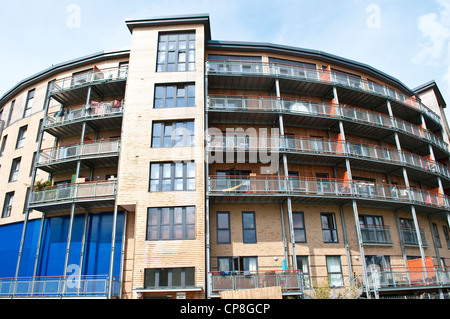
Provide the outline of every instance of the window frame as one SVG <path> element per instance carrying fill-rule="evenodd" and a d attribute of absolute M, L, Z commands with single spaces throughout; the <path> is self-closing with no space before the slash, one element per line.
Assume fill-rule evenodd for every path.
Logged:
<path fill-rule="evenodd" d="M 13 208 L 13 203 L 15 192 L 13 191 L 5 194 L 4 203 L 2 211 L 2 215 L 1 218 L 6 218 L 11 216 L 12 206 Z"/>
<path fill-rule="evenodd" d="M 19 158 L 15 158 L 12 160 L 8 183 L 9 181 L 9 183 L 17 181 L 19 176 L 20 170 L 21 161 L 21 157 L 17 157 Z"/>
<path fill-rule="evenodd" d="M 33 103 L 35 95 L 35 89 L 31 89 L 33 90 L 29 90 L 27 94 L 27 97 L 25 105 L 23 114 L 23 118 L 25 118 L 31 115 L 31 111 L 33 106 Z"/>
<path fill-rule="evenodd" d="M 242 227 L 243 243 L 246 244 L 252 244 L 257 243 L 256 219 L 255 212 L 253 211 L 243 211 L 242 214 Z M 245 222 L 245 217 L 246 215 L 251 216 L 252 220 L 252 223 L 253 227 L 246 227 Z M 249 240 L 247 237 L 249 233 L 251 233 L 251 237 Z"/>
<path fill-rule="evenodd" d="M 154 99 L 153 108 L 156 109 L 168 108 L 189 107 L 195 107 L 196 105 L 195 83 L 191 82 L 187 82 L 185 83 L 157 84 L 155 85 L 154 90 Z M 184 95 L 179 95 L 182 90 L 184 91 Z"/>
<path fill-rule="evenodd" d="M 307 243 L 306 230 L 306 228 L 304 218 L 304 212 L 293 212 L 292 215 L 292 219 L 294 233 L 294 237 L 295 243 Z M 296 216 L 300 216 L 301 218 L 301 222 L 303 227 L 295 227 L 295 218 Z M 303 241 L 297 240 L 296 231 L 296 230 L 298 231 L 299 230 L 303 232 L 304 239 Z"/>
<path fill-rule="evenodd" d="M 157 121 L 153 122 L 152 129 L 152 137 L 151 148 L 160 148 L 183 147 L 191 147 L 195 146 L 194 144 L 195 132 L 195 120 L 186 120 L 184 121 Z M 170 130 L 171 134 L 166 136 L 166 128 L 171 127 Z M 166 145 L 166 138 L 170 138 L 170 145 Z M 177 141 L 181 136 L 181 143 Z M 159 131 L 159 136 L 154 134 Z M 160 126 L 159 130 L 157 129 L 156 125 Z M 182 134 L 179 134 L 179 129 Z M 180 125 L 183 127 L 176 127 Z M 158 145 L 160 146 L 155 146 L 155 144 Z"/>
<path fill-rule="evenodd" d="M 195 287 L 195 267 L 175 267 L 171 268 L 148 268 L 144 269 L 144 289 L 156 289 L 161 287 L 168 288 L 180 288 Z M 167 285 L 161 285 L 161 281 L 162 276 L 161 271 L 167 271 Z M 174 281 L 174 269 L 177 273 L 179 271 L 180 278 L 179 279 L 180 285 L 173 285 Z M 187 285 L 187 275 L 189 275 L 189 281 L 193 281 L 193 285 Z M 147 279 L 150 279 L 150 283 L 154 282 L 154 285 L 147 285 Z M 150 272 L 154 272 L 152 277 Z"/>
<path fill-rule="evenodd" d="M 327 273 L 329 281 L 329 287 L 332 288 L 336 288 L 343 287 L 344 283 L 343 271 L 342 266 L 341 256 L 339 255 L 327 255 L 326 258 L 326 263 Z M 330 271 L 331 262 L 330 258 L 336 258 L 339 262 L 339 268 L 340 268 L 338 272 L 334 271 Z M 340 276 L 339 281 L 340 281 L 340 285 L 334 285 L 332 284 L 333 280 L 331 277 L 332 275 L 336 275 Z"/>
<path fill-rule="evenodd" d="M 175 206 L 173 207 L 147 207 L 146 241 L 175 240 L 196 240 L 196 212 L 195 206 Z M 151 213 L 156 212 L 156 223 L 151 223 Z M 168 227 L 167 231 L 169 236 L 164 238 L 162 228 L 164 227 Z M 181 226 L 181 237 L 176 237 L 176 228 Z M 181 209 L 181 223 L 178 223 L 175 215 L 179 213 Z M 168 223 L 163 223 L 163 214 L 168 213 Z M 190 211 L 193 210 L 193 223 L 188 221 L 189 217 L 188 214 L 192 212 Z M 156 235 L 154 239 L 151 233 L 152 227 L 156 230 Z M 192 232 L 193 236 L 188 235 Z M 192 231 L 189 227 L 193 227 Z"/>
<path fill-rule="evenodd" d="M 322 234 L 324 243 L 339 243 L 339 239 L 338 235 L 337 224 L 335 216 L 335 213 L 323 212 L 321 212 L 320 216 L 321 220 Z M 333 226 L 333 228 L 324 228 L 323 217 L 327 218 L 327 222 L 329 225 L 331 220 L 331 226 Z M 326 240 L 325 235 L 325 231 L 329 232 L 331 239 L 332 240 Z"/>
<path fill-rule="evenodd" d="M 188 161 L 184 162 L 150 162 L 149 190 L 149 192 L 161 192 L 184 191 L 195 191 L 195 170 L 196 166 L 194 161 Z M 177 167 L 178 169 L 180 164 L 183 172 L 181 177 L 177 176 Z M 170 172 L 169 177 L 165 176 L 165 168 L 169 166 Z M 154 169 L 158 169 L 157 178 L 153 178 Z M 176 189 L 180 182 L 181 180 L 182 189 Z M 193 176 L 189 176 L 190 170 L 191 166 L 192 168 Z M 169 184 L 170 188 L 166 190 L 163 189 Z M 190 185 L 194 186 L 191 189 Z"/>
<path fill-rule="evenodd" d="M 230 244 L 231 242 L 231 231 L 230 216 L 230 212 L 221 211 L 217 211 L 219 212 L 216 212 L 216 240 L 217 244 Z M 219 215 L 223 215 L 221 214 L 226 215 L 228 225 L 226 226 L 228 227 L 220 227 L 219 222 Z M 228 234 L 227 237 L 227 241 L 219 241 L 219 232 L 225 232 L 225 230 Z"/>
<path fill-rule="evenodd" d="M 20 127 L 18 132 L 16 144 L 16 149 L 19 149 L 24 147 L 25 146 L 25 142 L 28 128 L 28 125 L 26 125 L 21 127 Z"/>
<path fill-rule="evenodd" d="M 158 35 L 157 54 L 156 63 L 156 72 L 179 72 L 196 71 L 196 48 L 197 42 L 195 30 L 187 30 L 180 32 L 160 32 Z M 185 42 L 184 48 L 180 46 L 180 42 Z M 184 56 L 184 61 L 181 60 L 181 56 Z"/>

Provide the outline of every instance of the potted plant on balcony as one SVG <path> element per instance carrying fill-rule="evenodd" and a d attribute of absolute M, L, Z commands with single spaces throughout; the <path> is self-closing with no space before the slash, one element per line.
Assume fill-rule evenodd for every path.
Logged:
<path fill-rule="evenodd" d="M 45 188 L 52 186 L 52 185 L 51 181 L 47 181 L 43 182 L 41 179 L 34 184 L 33 191 L 40 191 L 44 189 Z"/>

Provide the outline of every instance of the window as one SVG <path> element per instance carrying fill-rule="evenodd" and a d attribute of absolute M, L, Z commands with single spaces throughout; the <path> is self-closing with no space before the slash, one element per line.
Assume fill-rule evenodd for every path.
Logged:
<path fill-rule="evenodd" d="M 153 124 L 152 137 L 152 148 L 169 147 L 189 147 L 194 146 L 194 121 L 184 121 L 180 122 L 161 122 Z"/>
<path fill-rule="evenodd" d="M 16 145 L 16 149 L 22 148 L 24 146 L 26 137 L 27 127 L 28 126 L 24 126 L 19 129 L 17 141 Z"/>
<path fill-rule="evenodd" d="M 309 267 L 308 256 L 297 256 L 297 268 L 302 271 L 303 280 L 303 284 L 305 288 L 310 289 L 311 287 L 310 274 Z"/>
<path fill-rule="evenodd" d="M 147 221 L 147 240 L 158 240 L 181 239 L 195 239 L 195 207 L 192 206 L 188 207 L 176 207 L 154 208 L 148 208 Z"/>
<path fill-rule="evenodd" d="M 293 217 L 294 238 L 296 243 L 305 243 L 306 241 L 306 236 L 304 220 L 304 216 L 303 212 L 293 212 L 292 218 Z"/>
<path fill-rule="evenodd" d="M 241 56 L 225 55 L 221 55 L 209 54 L 208 59 L 212 62 L 209 66 L 210 68 L 210 72 L 230 73 L 235 74 L 248 74 L 257 73 L 261 71 L 262 56 Z"/>
<path fill-rule="evenodd" d="M 231 243 L 230 221 L 230 217 L 229 212 L 217 212 L 217 244 L 227 244 Z"/>
<path fill-rule="evenodd" d="M 24 118 L 29 116 L 30 114 L 31 116 L 31 112 L 33 104 L 35 92 L 35 89 L 31 90 L 28 93 L 26 102 L 23 116 Z"/>
<path fill-rule="evenodd" d="M 149 269 L 145 269 L 144 276 L 144 287 L 147 289 L 163 287 L 165 288 L 172 287 L 180 288 L 189 287 L 195 287 L 195 267 L 187 267 L 185 268 L 165 268 Z"/>
<path fill-rule="evenodd" d="M 10 193 L 6 193 L 5 198 L 2 214 L 2 218 L 10 217 L 12 208 L 14 196 L 14 192 L 8 192 Z"/>
<path fill-rule="evenodd" d="M 332 287 L 342 287 L 343 285 L 343 277 L 340 256 L 326 256 L 327 269 L 329 281 L 329 286 Z"/>
<path fill-rule="evenodd" d="M 32 175 L 33 170 L 35 161 L 36 159 L 37 152 L 34 152 L 33 154 L 30 168 L 29 177 L 33 176 Z"/>
<path fill-rule="evenodd" d="M 14 99 L 11 103 L 10 109 L 8 114 L 8 118 L 7 121 L 6 126 L 9 126 L 11 122 L 13 113 L 14 111 L 15 101 Z"/>
<path fill-rule="evenodd" d="M 195 190 L 195 162 L 167 162 L 163 163 L 150 163 L 150 192 L 184 191 Z"/>
<path fill-rule="evenodd" d="M 38 142 L 42 127 L 43 123 L 43 119 L 40 119 L 38 128 L 36 136 L 36 142 Z"/>
<path fill-rule="evenodd" d="M 243 212 L 242 214 L 243 234 L 243 242 L 246 243 L 255 243 L 257 242 L 256 235 L 255 212 Z"/>
<path fill-rule="evenodd" d="M 221 271 L 255 271 L 258 269 L 257 262 L 257 257 L 218 257 L 218 270 Z"/>
<path fill-rule="evenodd" d="M 443 230 L 444 234 L 447 244 L 447 248 L 450 249 L 450 237 L 448 229 L 446 226 L 443 226 Z"/>
<path fill-rule="evenodd" d="M 15 159 L 12 162 L 10 174 L 9 178 L 9 182 L 13 182 L 17 180 L 18 178 L 20 166 L 21 159 L 20 157 Z"/>
<path fill-rule="evenodd" d="M 3 156 L 4 154 L 4 153 L 6 146 L 7 139 L 7 135 L 5 135 L 2 139 L 2 141 L 0 149 L 0 156 Z"/>
<path fill-rule="evenodd" d="M 338 243 L 337 230 L 335 218 L 335 214 L 333 213 L 321 213 L 321 220 L 323 236 L 324 243 Z"/>
<path fill-rule="evenodd" d="M 279 74 L 283 75 L 296 76 L 294 77 L 313 79 L 318 79 L 318 73 L 316 69 L 316 64 L 309 63 L 275 58 L 269 58 L 269 62 L 271 63 L 271 72 L 279 73 Z"/>
<path fill-rule="evenodd" d="M 360 227 L 361 231 L 362 239 L 364 243 L 376 243 L 381 244 L 388 243 L 391 241 L 388 235 L 384 226 L 383 218 L 382 216 L 360 215 L 359 218 Z"/>
<path fill-rule="evenodd" d="M 24 204 L 23 214 L 26 214 L 27 208 L 27 206 L 29 198 L 31 191 L 31 187 L 27 187 L 26 195 L 25 199 Z"/>
<path fill-rule="evenodd" d="M 442 248 L 442 244 L 441 243 L 439 234 L 437 225 L 436 223 L 432 223 L 432 232 L 434 236 L 434 239 L 438 248 Z"/>
<path fill-rule="evenodd" d="M 195 107 L 195 84 L 176 84 L 174 85 L 156 85 L 155 87 L 154 108 L 162 108 L 185 107 Z"/>
<path fill-rule="evenodd" d="M 157 72 L 191 71 L 195 70 L 195 49 L 196 47 L 195 32 L 186 32 L 182 33 L 161 33 L 159 36 L 157 62 Z"/>

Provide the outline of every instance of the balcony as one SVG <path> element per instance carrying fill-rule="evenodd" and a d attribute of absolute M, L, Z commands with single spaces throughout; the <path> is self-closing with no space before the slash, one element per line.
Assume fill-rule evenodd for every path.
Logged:
<path fill-rule="evenodd" d="M 261 150 L 266 150 L 272 152 L 278 152 L 287 154 L 288 162 L 293 163 L 299 162 L 304 163 L 330 165 L 337 166 L 342 164 L 342 158 L 350 157 L 353 169 L 373 169 L 393 171 L 399 166 L 406 166 L 411 177 L 419 180 L 426 181 L 430 180 L 433 187 L 438 188 L 437 181 L 430 174 L 437 175 L 444 178 L 444 186 L 450 185 L 450 172 L 447 167 L 437 162 L 421 156 L 404 151 L 400 151 L 396 149 L 374 145 L 345 141 L 334 139 L 303 137 L 290 135 L 283 136 L 277 135 L 259 135 L 252 133 L 229 132 L 224 134 L 219 134 L 212 131 L 208 134 L 207 146 L 208 152 L 257 152 Z"/>
<path fill-rule="evenodd" d="M 290 270 L 291 271 L 244 271 L 212 272 L 208 274 L 212 288 L 211 290 L 213 295 L 218 296 L 220 291 L 233 290 L 250 289 L 271 287 L 280 286 L 282 290 L 283 295 L 295 294 L 297 295 L 303 293 L 302 283 L 303 279 L 302 272 L 298 270 L 294 271 Z"/>
<path fill-rule="evenodd" d="M 93 275 L 91 276 L 62 276 L 38 277 L 0 278 L 0 299 L 3 298 L 108 298 L 109 290 L 112 289 L 111 294 L 114 297 L 119 297 L 120 282 L 118 277 L 113 277 L 111 288 L 110 285 L 109 275 Z"/>
<path fill-rule="evenodd" d="M 435 146 L 435 158 L 448 157 L 450 153 L 448 145 L 439 137 L 427 130 L 398 118 L 382 113 L 374 112 L 363 109 L 340 105 L 300 100 L 281 99 L 279 100 L 268 97 L 222 96 L 210 96 L 208 98 L 208 111 L 210 111 L 210 121 L 214 123 L 233 123 L 260 124 L 265 123 L 272 124 L 277 118 L 280 113 L 286 114 L 284 121 L 285 126 L 304 126 L 328 129 L 337 120 L 343 120 L 346 132 L 353 134 L 373 137 L 381 134 L 385 136 L 388 143 L 395 144 L 394 134 L 386 136 L 386 130 L 399 133 L 400 142 L 403 147 L 415 149 L 424 155 L 429 154 L 428 142 Z M 257 118 L 255 113 L 262 113 Z"/>
<path fill-rule="evenodd" d="M 63 105 L 68 105 L 86 101 L 89 86 L 95 86 L 95 90 L 91 90 L 91 98 L 103 98 L 109 96 L 119 95 L 125 93 L 125 85 L 128 74 L 128 66 L 119 66 L 121 67 L 109 68 L 100 70 L 96 67 L 94 67 L 93 71 L 67 77 L 53 82 L 50 92 L 51 97 Z"/>
<path fill-rule="evenodd" d="M 208 192 L 215 202 L 270 202 L 277 201 L 288 196 L 292 197 L 293 202 L 321 204 L 345 204 L 350 199 L 358 200 L 360 204 L 371 207 L 394 209 L 403 208 L 407 205 L 416 205 L 416 211 L 441 212 L 450 209 L 448 196 L 430 191 L 397 185 L 381 184 L 351 180 L 298 177 L 256 176 L 210 176 L 208 182 Z"/>
<path fill-rule="evenodd" d="M 439 288 L 446 287 L 450 287 L 450 268 L 446 267 L 435 267 L 427 264 L 427 268 L 419 267 L 392 267 L 384 268 L 376 267 L 368 271 L 369 279 L 369 289 L 372 291 L 376 290 L 381 292 L 384 291 L 407 290 L 416 289 L 431 288 L 435 287 Z"/>
<path fill-rule="evenodd" d="M 82 203 L 84 207 L 97 208 L 112 207 L 114 204 L 117 186 L 117 180 L 110 181 L 104 181 L 81 183 L 70 184 L 59 186 L 48 187 L 31 193 L 30 204 L 30 208 L 45 212 L 64 212 L 69 211 L 72 203 Z"/>
<path fill-rule="evenodd" d="M 379 225 L 374 225 L 360 224 L 361 231 L 362 241 L 364 245 L 393 245 L 391 233 L 389 226 Z"/>
<path fill-rule="evenodd" d="M 90 141 L 86 141 L 82 143 L 68 145 L 42 150 L 39 153 L 37 157 L 36 167 L 52 174 L 56 173 L 67 172 L 76 170 L 77 160 L 81 160 L 81 169 L 93 167 L 104 167 L 117 166 L 120 146 L 120 139 L 104 139 L 106 140 Z"/>
<path fill-rule="evenodd" d="M 408 118 L 408 112 L 415 111 L 425 115 L 432 120 L 426 123 L 429 128 L 437 129 L 441 127 L 439 116 L 424 105 L 414 97 L 410 97 L 392 88 L 369 81 L 362 80 L 358 77 L 351 76 L 343 73 L 326 70 L 321 70 L 289 65 L 273 63 L 221 61 L 207 61 L 206 69 L 210 79 L 210 87 L 231 88 L 268 89 L 273 83 L 270 78 L 279 78 L 282 92 L 294 92 L 325 97 L 329 99 L 334 98 L 328 86 L 333 85 L 342 91 L 339 95 L 341 101 L 345 100 L 359 104 L 376 105 L 383 103 L 387 99 L 391 100 L 394 113 L 399 114 Z M 299 82 L 292 84 L 292 79 Z"/>
<path fill-rule="evenodd" d="M 48 114 L 44 119 L 43 124 L 43 129 L 50 134 L 58 138 L 69 136 L 79 135 L 82 129 L 83 121 L 91 122 L 97 130 L 116 129 L 121 127 L 124 103 L 124 101 L 115 100 L 110 102 L 93 102 L 80 108 L 72 109 L 69 108 L 52 114 Z M 90 125 L 86 125 L 86 134 L 94 130 Z"/>

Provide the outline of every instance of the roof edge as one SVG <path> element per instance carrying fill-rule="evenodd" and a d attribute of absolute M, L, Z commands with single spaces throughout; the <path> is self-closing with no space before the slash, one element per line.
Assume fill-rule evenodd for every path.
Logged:
<path fill-rule="evenodd" d="M 17 93 L 26 87 L 38 82 L 45 78 L 47 78 L 71 68 L 85 65 L 90 63 L 94 63 L 101 60 L 129 56 L 130 50 L 128 49 L 122 49 L 124 50 L 110 51 L 103 51 L 95 53 L 78 58 L 59 63 L 41 71 L 35 74 L 24 79 L 18 83 L 9 90 L 3 94 L 3 95 L 0 99 L 0 107 L 2 107 L 10 97 Z"/>
<path fill-rule="evenodd" d="M 225 49 L 240 51 L 259 51 L 277 53 L 299 57 L 315 58 L 329 62 L 332 64 L 345 67 L 371 75 L 398 88 L 412 96 L 416 93 L 398 79 L 367 64 L 345 58 L 322 51 L 296 47 L 270 43 L 250 42 L 233 41 L 211 40 L 206 42 L 206 46 L 210 49 L 216 48 L 219 49 Z"/>
<path fill-rule="evenodd" d="M 431 81 L 425 83 L 419 86 L 412 90 L 417 94 L 419 94 L 428 90 L 433 90 L 435 94 L 439 104 L 441 106 L 446 109 L 446 103 L 440 90 L 435 80 L 431 80 Z"/>
<path fill-rule="evenodd" d="M 147 18 L 127 20 L 125 22 L 130 32 L 132 33 L 135 27 L 157 26 L 168 25 L 178 25 L 199 23 L 205 25 L 205 29 L 206 41 L 211 40 L 211 36 L 210 19 L 209 14 L 194 14 L 190 15 L 184 15 L 166 16 Z"/>

